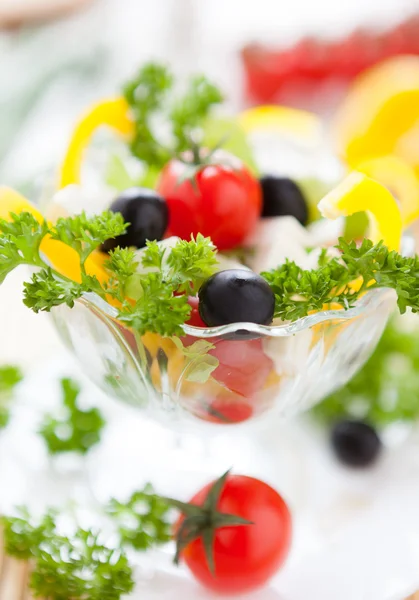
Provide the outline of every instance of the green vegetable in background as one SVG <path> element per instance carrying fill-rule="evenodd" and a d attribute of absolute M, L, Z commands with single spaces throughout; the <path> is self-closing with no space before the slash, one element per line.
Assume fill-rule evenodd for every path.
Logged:
<path fill-rule="evenodd" d="M 6 426 L 9 420 L 9 405 L 13 391 L 16 385 L 22 380 L 23 376 L 19 368 L 15 366 L 2 366 L 0 369 L 0 429 Z"/>
<path fill-rule="evenodd" d="M 252 150 L 247 138 L 246 134 L 237 122 L 233 119 L 208 117 L 202 125 L 203 133 L 202 145 L 209 148 L 213 148 L 219 146 L 235 155 L 244 163 L 256 177 L 259 173 L 256 163 L 254 159 Z"/>
<path fill-rule="evenodd" d="M 402 330 L 394 318 L 387 327 L 374 353 L 364 366 L 349 383 L 339 390 L 335 392 L 312 410 L 312 414 L 327 425 L 344 418 L 353 418 L 362 419 L 377 426 L 384 426 L 396 421 L 413 421 L 419 418 L 419 331 L 415 329 L 408 331 Z"/>
<path fill-rule="evenodd" d="M 121 192 L 131 187 L 140 187 L 155 188 L 160 171 L 155 167 L 147 167 L 141 175 L 130 173 L 122 157 L 117 154 L 111 155 L 105 173 L 105 180 L 106 184 L 118 191 Z"/>
<path fill-rule="evenodd" d="M 63 406 L 68 415 L 63 418 L 56 418 L 51 415 L 47 415 L 42 424 L 39 432 L 46 444 L 50 455 L 68 452 L 74 452 L 82 454 L 86 454 L 90 449 L 100 441 L 102 432 L 105 422 L 100 412 L 96 407 L 88 410 L 81 410 L 77 404 L 77 400 L 80 393 L 80 386 L 72 379 L 65 378 L 61 380 L 61 386 L 63 398 Z"/>
<path fill-rule="evenodd" d="M 135 77 L 124 86 L 124 95 L 131 109 L 135 122 L 135 135 L 130 147 L 133 155 L 151 167 L 162 168 L 173 156 L 191 148 L 191 142 L 195 140 L 196 133 L 209 114 L 213 106 L 220 104 L 223 98 L 218 88 L 201 75 L 192 77 L 183 93 L 177 96 L 173 96 L 174 78 L 168 67 L 155 63 L 147 63 L 139 71 Z M 170 124 L 170 131 L 166 133 L 164 140 L 158 137 L 155 131 L 154 122 L 159 119 L 165 125 Z"/>

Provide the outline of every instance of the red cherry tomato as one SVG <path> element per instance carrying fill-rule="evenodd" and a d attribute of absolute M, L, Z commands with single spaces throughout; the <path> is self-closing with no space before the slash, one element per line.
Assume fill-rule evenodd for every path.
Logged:
<path fill-rule="evenodd" d="M 219 360 L 219 365 L 212 373 L 213 378 L 230 390 L 245 397 L 250 397 L 261 389 L 274 366 L 272 360 L 264 353 L 261 339 L 254 340 L 223 340 L 215 343 L 216 347 L 209 352 Z"/>
<path fill-rule="evenodd" d="M 235 424 L 247 421 L 249 419 L 253 416 L 253 408 L 249 403 L 239 399 L 221 396 L 218 397 L 208 406 L 206 415 L 203 418 L 207 421 L 219 424 Z"/>
<path fill-rule="evenodd" d="M 206 236 L 210 236 L 215 245 L 221 250 L 231 249 L 240 244 L 248 236 L 255 226 L 261 212 L 262 202 L 260 184 L 240 161 L 234 157 L 227 155 L 234 163 L 231 167 L 224 164 L 203 165 L 192 179 L 186 177 L 191 166 L 177 159 L 170 161 L 163 170 L 156 190 L 165 198 L 169 208 L 169 234 L 178 236 L 184 239 L 190 239 L 191 234 L 201 233 Z"/>
<path fill-rule="evenodd" d="M 189 320 L 188 319 L 187 324 L 196 327 L 207 328 L 207 326 L 202 319 L 199 313 L 198 307 L 199 303 L 199 298 L 191 296 L 188 298 L 188 302 L 192 309 Z M 181 338 L 182 342 L 185 347 L 189 346 L 196 342 L 202 338 L 186 335 Z"/>
<path fill-rule="evenodd" d="M 190 317 L 186 324 L 196 327 L 208 328 L 202 319 L 199 313 L 199 301 L 198 297 L 189 296 L 188 302 L 192 309 Z"/>
<path fill-rule="evenodd" d="M 238 594 L 248 592 L 265 584 L 276 572 L 286 559 L 291 545 L 292 527 L 290 511 L 282 497 L 272 488 L 258 479 L 237 475 L 228 475 L 216 507 L 219 512 L 232 514 L 249 520 L 253 524 L 222 527 L 215 530 L 213 549 L 215 568 L 214 576 L 209 569 L 201 536 L 190 543 L 182 552 L 182 558 L 197 580 L 207 587 L 219 593 Z M 192 498 L 191 503 L 197 505 L 203 505 L 212 484 L 205 487 Z M 183 521 L 183 516 L 176 525 L 178 529 Z"/>

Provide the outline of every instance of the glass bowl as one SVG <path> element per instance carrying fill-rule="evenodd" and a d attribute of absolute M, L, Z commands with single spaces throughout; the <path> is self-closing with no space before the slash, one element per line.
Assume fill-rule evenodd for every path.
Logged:
<path fill-rule="evenodd" d="M 140 338 L 117 319 L 117 310 L 94 294 L 88 294 L 76 301 L 74 307 L 60 306 L 52 311 L 54 321 L 61 336 L 90 378 L 111 396 L 137 407 L 147 415 L 174 428 L 200 424 L 205 426 L 243 424 L 265 419 L 270 421 L 273 416 L 287 416 L 309 408 L 328 394 L 346 383 L 365 362 L 373 351 L 395 306 L 395 294 L 392 290 L 378 289 L 369 292 L 359 300 L 354 308 L 347 310 L 329 310 L 316 313 L 289 324 L 265 326 L 249 323 L 238 323 L 205 329 L 184 325 L 185 336 L 178 338 L 164 338 L 150 332 Z"/>

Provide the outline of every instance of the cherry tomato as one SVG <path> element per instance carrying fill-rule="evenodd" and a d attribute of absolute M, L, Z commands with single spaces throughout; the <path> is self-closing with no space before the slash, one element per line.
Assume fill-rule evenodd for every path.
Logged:
<path fill-rule="evenodd" d="M 251 524 L 219 527 L 215 530 L 213 548 L 215 568 L 213 575 L 209 568 L 202 537 L 198 537 L 183 549 L 181 556 L 197 580 L 205 586 L 219 593 L 238 594 L 248 592 L 265 584 L 276 572 L 286 559 L 291 545 L 292 527 L 290 511 L 282 497 L 272 488 L 258 479 L 237 475 L 228 475 L 215 508 L 222 513 L 227 513 L 247 519 Z M 192 498 L 191 504 L 202 506 L 213 484 L 205 487 Z M 176 525 L 178 529 L 182 524 L 185 517 L 181 517 Z"/>
<path fill-rule="evenodd" d="M 202 319 L 199 312 L 199 298 L 197 297 L 189 296 L 188 302 L 192 309 L 190 317 L 186 324 L 196 327 L 208 328 Z"/>
<path fill-rule="evenodd" d="M 264 353 L 261 339 L 253 340 L 224 340 L 215 342 L 216 347 L 209 352 L 219 360 L 219 365 L 212 373 L 213 378 L 230 390 L 244 397 L 250 397 L 262 388 L 274 366 L 272 360 Z"/>
<path fill-rule="evenodd" d="M 196 327 L 206 328 L 207 326 L 203 321 L 199 313 L 198 307 L 199 305 L 199 298 L 191 296 L 188 298 L 188 302 L 192 309 L 187 324 Z M 182 342 L 185 347 L 189 346 L 196 342 L 202 338 L 186 335 L 181 337 Z"/>
<path fill-rule="evenodd" d="M 204 418 L 207 421 L 219 424 L 235 424 L 247 421 L 249 419 L 253 416 L 253 409 L 249 402 L 235 398 L 231 398 L 224 396 L 220 396 L 214 399 L 207 408 L 207 412 Z"/>
<path fill-rule="evenodd" d="M 231 249 L 240 244 L 251 233 L 261 213 L 262 203 L 260 184 L 240 161 L 227 153 L 223 153 L 223 163 L 203 165 L 191 178 L 186 178 L 191 166 L 177 158 L 169 162 L 162 171 L 157 188 L 159 194 L 165 198 L 169 208 L 169 234 L 178 236 L 184 239 L 190 239 L 191 234 L 201 233 L 206 236 L 210 236 L 215 245 L 221 250 Z M 230 159 L 232 166 L 226 164 Z"/>

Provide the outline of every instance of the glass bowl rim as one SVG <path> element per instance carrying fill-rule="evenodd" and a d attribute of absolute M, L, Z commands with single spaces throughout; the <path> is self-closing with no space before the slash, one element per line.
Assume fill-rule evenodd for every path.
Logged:
<path fill-rule="evenodd" d="M 348 321 L 376 308 L 386 297 L 392 295 L 396 302 L 396 295 L 393 289 L 387 288 L 376 288 L 368 292 L 357 301 L 354 307 L 347 309 L 331 309 L 322 311 L 300 318 L 294 322 L 267 326 L 254 323 L 237 322 L 215 327 L 201 328 L 185 324 L 182 327 L 186 335 L 200 339 L 210 339 L 238 333 L 237 339 L 240 339 L 240 332 L 244 331 L 264 337 L 289 337 L 314 326 L 331 320 Z M 118 320 L 118 310 L 94 293 L 85 293 L 81 298 L 75 301 L 80 301 L 87 306 L 91 305 L 104 314 L 114 320 Z"/>

